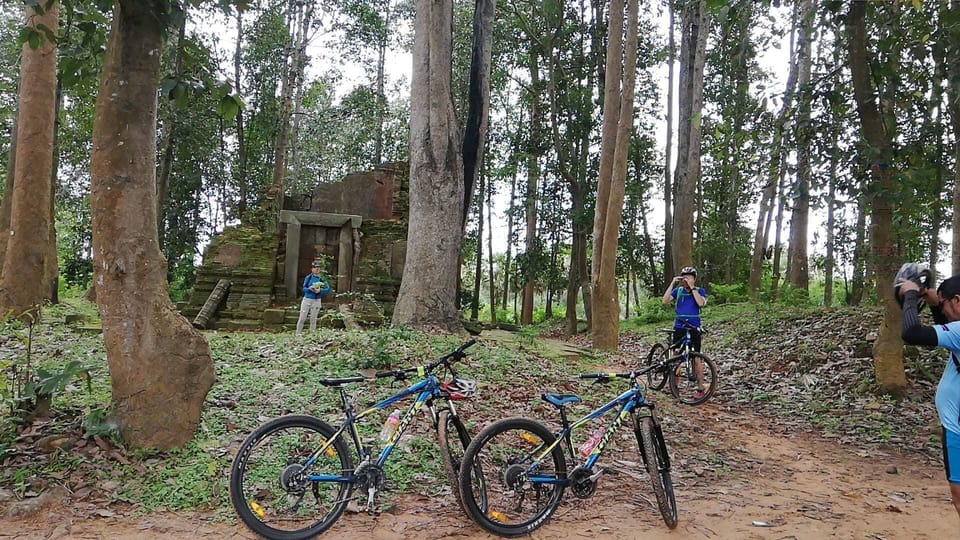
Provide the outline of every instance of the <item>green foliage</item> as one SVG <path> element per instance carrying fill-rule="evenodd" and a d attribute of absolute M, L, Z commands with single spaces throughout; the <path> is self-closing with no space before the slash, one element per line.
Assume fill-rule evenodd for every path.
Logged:
<path fill-rule="evenodd" d="M 62 391 L 72 380 L 82 377 L 86 378 L 88 391 L 90 387 L 90 371 L 84 367 L 82 362 L 76 359 L 56 364 L 36 362 L 32 356 L 34 344 L 34 328 L 37 323 L 31 320 L 24 324 L 9 314 L 0 316 L 0 333 L 11 337 L 19 342 L 19 353 L 9 359 L 0 359 L 0 404 L 6 413 L 0 420 L 0 438 L 13 431 L 28 418 L 48 407 L 54 396 Z"/>
<path fill-rule="evenodd" d="M 741 283 L 730 285 L 725 285 L 716 283 L 711 285 L 708 297 L 711 305 L 715 305 L 727 303 L 744 302 L 749 301 L 746 284 Z"/>
<path fill-rule="evenodd" d="M 636 315 L 630 320 L 630 324 L 645 323 L 653 323 L 672 322 L 675 317 L 675 310 L 673 306 L 663 304 L 660 298 L 648 298 L 639 305 L 634 307 Z"/>

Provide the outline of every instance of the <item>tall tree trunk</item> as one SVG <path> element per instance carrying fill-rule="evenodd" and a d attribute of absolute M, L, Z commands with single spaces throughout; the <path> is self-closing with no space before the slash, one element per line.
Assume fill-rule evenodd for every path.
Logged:
<path fill-rule="evenodd" d="M 60 126 L 61 128 L 60 116 L 63 106 L 63 96 L 61 78 L 57 76 L 54 118 L 54 124 L 51 165 L 50 184 L 49 211 L 51 217 L 49 221 L 47 251 L 45 259 L 45 266 L 42 281 L 49 286 L 48 294 L 52 304 L 59 304 L 59 265 L 56 238 L 56 197 L 59 169 L 59 157 L 60 151 L 59 140 Z"/>
<path fill-rule="evenodd" d="M 166 121 L 162 122 L 160 146 L 162 154 L 156 186 L 157 198 L 157 224 L 159 244 L 162 251 L 165 244 L 164 208 L 169 186 L 169 180 L 174 159 L 174 140 L 173 135 L 177 122 L 177 114 L 167 98 L 168 106 L 163 108 L 167 111 Z M 186 12 L 180 23 L 176 48 L 174 52 L 175 56 L 175 62 L 174 75 L 176 83 L 180 84 L 183 70 L 182 61 L 185 37 Z"/>
<path fill-rule="evenodd" d="M 452 60 L 452 4 L 450 0 L 417 0 L 414 27 L 413 68 L 411 83 L 410 140 L 410 179 L 408 239 L 404 274 L 393 316 L 393 324 L 422 328 L 437 328 L 455 332 L 462 329 L 456 304 L 459 269 L 458 262 L 462 238 L 463 170 L 458 123 L 455 115 L 450 83 Z"/>
<path fill-rule="evenodd" d="M 783 249 L 781 238 L 784 214 L 785 198 L 784 190 L 786 178 L 785 161 L 781 161 L 781 165 L 777 187 L 777 208 L 775 222 L 771 281 L 770 294 L 771 300 L 776 300 L 779 292 L 780 280 L 781 257 Z"/>
<path fill-rule="evenodd" d="M 836 263 L 835 253 L 836 233 L 836 219 L 835 215 L 837 204 L 836 200 L 837 174 L 839 163 L 839 141 L 842 118 L 835 112 L 836 108 L 831 106 L 829 116 L 829 134 L 831 143 L 827 151 L 829 164 L 827 206 L 826 253 L 824 267 L 825 278 L 824 287 L 824 306 L 828 308 L 833 305 L 833 288 Z M 832 54 L 833 65 L 841 65 L 842 61 L 840 47 L 834 47 Z M 842 36 L 840 27 L 834 27 L 834 43 L 841 43 Z M 839 99 L 839 94 L 830 94 L 830 104 Z"/>
<path fill-rule="evenodd" d="M 781 107 L 773 127 L 773 140 L 771 145 L 769 173 L 762 193 L 753 248 L 748 286 L 748 295 L 752 301 L 758 300 L 763 274 L 763 261 L 766 257 L 767 247 L 769 243 L 769 229 L 774 213 L 774 199 L 778 201 L 777 207 L 782 208 L 782 194 L 779 189 L 782 180 L 785 163 L 783 152 L 783 134 L 789 115 L 798 76 L 799 63 L 794 57 L 794 45 L 799 16 L 799 4 L 794 4 L 792 20 L 789 57 L 790 65 Z M 779 251 L 774 264 L 773 279 L 779 279 Z M 778 216 L 775 249 L 779 250 L 779 234 L 780 221 Z M 776 284 L 771 289 L 776 291 Z"/>
<path fill-rule="evenodd" d="M 287 155 L 290 142 L 292 114 L 296 107 L 294 97 L 297 93 L 298 86 L 302 84 L 306 60 L 306 50 L 310 28 L 314 15 L 314 5 L 310 3 L 302 3 L 291 0 L 288 5 L 289 12 L 288 19 L 293 32 L 289 46 L 291 52 L 289 58 L 284 60 L 284 73 L 282 82 L 280 110 L 278 116 L 278 128 L 273 150 L 273 168 L 271 186 L 265 199 L 267 215 L 263 224 L 268 230 L 275 230 L 279 222 L 279 212 L 282 208 L 283 200 L 286 189 L 287 163 Z"/>
<path fill-rule="evenodd" d="M 111 379 L 113 408 L 123 439 L 132 446 L 165 449 L 181 446 L 191 438 L 198 424 L 203 400 L 216 378 L 207 342 L 175 309 L 169 299 L 165 262 L 159 248 L 156 227 L 156 92 L 159 76 L 162 33 L 158 3 L 135 0 L 117 0 L 96 103 L 91 166 L 91 199 L 95 285 Z"/>
<path fill-rule="evenodd" d="M 387 45 L 392 14 L 391 10 L 392 6 L 390 0 L 385 3 L 386 12 L 384 12 L 382 34 L 378 36 L 377 51 L 376 102 L 375 116 L 376 124 L 376 132 L 374 138 L 374 153 L 371 166 L 378 167 L 383 161 L 383 148 L 385 113 L 387 102 L 385 94 L 385 68 Z M 463 208 L 468 209 L 470 204 L 465 204 Z"/>
<path fill-rule="evenodd" d="M 493 38 L 493 29 L 496 7 L 496 0 L 476 0 L 473 21 L 473 41 L 471 53 L 470 77 L 468 91 L 468 105 L 467 118 L 464 130 L 462 149 L 464 168 L 464 224 L 466 221 L 466 213 L 470 207 L 474 188 L 474 181 L 477 177 L 482 166 L 489 115 L 491 62 Z"/>
<path fill-rule="evenodd" d="M 536 135 L 543 131 L 542 108 L 538 94 L 541 90 L 540 77 L 540 57 L 537 47 L 532 47 L 529 54 L 530 88 L 531 92 L 529 105 L 531 118 L 530 131 L 534 134 L 527 143 L 526 159 L 527 163 L 527 178 L 524 203 L 525 215 L 525 248 L 527 260 L 527 266 L 524 273 L 524 282 L 522 294 L 520 325 L 532 325 L 534 298 L 535 278 L 533 260 L 539 260 L 540 251 L 537 242 L 537 195 L 540 178 L 540 167 L 539 160 L 541 143 Z"/>
<path fill-rule="evenodd" d="M 238 111 L 235 119 L 237 134 L 237 165 L 234 177 L 238 187 L 238 198 L 236 212 L 236 218 L 247 225 L 247 189 L 248 185 L 247 164 L 247 150 L 245 142 L 244 125 L 244 112 L 242 106 Z M 242 58 L 243 26 L 242 9 L 236 9 L 237 34 L 234 53 L 234 79 L 237 93 L 241 91 L 240 87 L 242 71 Z"/>
<path fill-rule="evenodd" d="M 496 278 L 494 268 L 494 258 L 492 238 L 493 238 L 492 219 L 492 204 L 493 184 L 492 180 L 487 182 L 486 201 L 487 208 L 488 250 L 489 282 L 489 293 L 491 317 L 491 325 L 496 327 L 497 321 L 497 311 Z"/>
<path fill-rule="evenodd" d="M 952 275 L 960 274 L 960 26 L 954 24 L 949 26 L 946 38 L 948 46 L 944 47 L 946 55 L 945 60 L 947 75 L 947 106 L 954 135 L 953 159 L 952 224 L 952 238 L 951 271 Z M 960 20 L 960 0 L 951 0 L 949 4 L 949 11 L 950 19 L 954 21 Z"/>
<path fill-rule="evenodd" d="M 568 271 L 568 283 L 566 299 L 566 335 L 576 335 L 578 322 L 577 311 L 579 291 L 585 287 L 583 301 L 586 309 L 590 301 L 589 284 L 590 279 L 586 264 L 587 226 L 583 217 L 585 213 L 586 199 L 586 194 L 579 184 L 571 187 L 571 216 L 573 223 L 573 229 L 571 243 L 570 265 Z"/>
<path fill-rule="evenodd" d="M 595 268 L 593 298 L 594 303 L 592 332 L 594 348 L 613 350 L 618 348 L 620 319 L 616 267 L 619 228 L 624 202 L 629 143 L 632 131 L 638 36 L 638 0 L 627 0 L 626 29 L 626 41 L 622 42 L 623 23 L 623 0 L 612 0 L 610 11 L 606 76 L 606 98 L 604 102 L 604 125 L 594 227 L 593 259 Z M 612 131 L 607 128 L 611 123 L 615 126 Z M 617 69 L 622 61 L 622 69 Z"/>
<path fill-rule="evenodd" d="M 48 260 L 57 250 L 50 248 L 52 223 L 51 180 L 52 176 L 56 99 L 57 46 L 44 36 L 41 45 L 35 49 L 24 43 L 21 57 L 16 157 L 12 192 L 5 192 L 5 198 L 10 197 L 10 227 L 6 250 L 0 274 L 0 313 L 11 311 L 16 317 L 33 318 L 37 307 L 45 300 L 51 299 L 50 285 L 45 279 L 50 264 L 56 266 L 56 260 Z M 25 25 L 35 27 L 43 25 L 56 34 L 58 30 L 59 3 L 55 3 L 40 16 L 29 5 L 25 11 Z"/>
<path fill-rule="evenodd" d="M 862 300 L 865 286 L 866 264 L 866 218 L 868 211 L 867 196 L 864 189 L 861 188 L 857 195 L 857 213 L 855 225 L 855 234 L 853 260 L 852 263 L 853 269 L 850 304 L 855 306 L 860 304 Z M 861 185 L 865 186 L 866 181 L 862 181 Z"/>
<path fill-rule="evenodd" d="M 674 183 L 671 168 L 673 144 L 673 106 L 675 98 L 674 87 L 674 64 L 676 60 L 675 27 L 675 2 L 667 1 L 669 14 L 668 43 L 668 80 L 667 97 L 665 157 L 664 166 L 664 186 L 663 190 L 664 204 L 664 236 L 663 281 L 659 283 L 655 280 L 651 284 L 653 292 L 660 290 L 676 276 L 672 258 L 673 201 Z"/>
<path fill-rule="evenodd" d="M 708 32 L 707 10 L 705 0 L 694 0 L 686 4 L 682 17 L 682 32 L 679 92 L 678 156 L 675 175 L 676 196 L 674 208 L 674 217 L 672 233 L 673 265 L 678 268 L 691 264 L 693 260 L 693 222 L 695 209 L 694 200 L 700 173 L 701 114 L 703 102 L 703 79 L 705 59 L 705 49 Z"/>
<path fill-rule="evenodd" d="M 512 245 L 514 234 L 514 225 L 513 212 L 508 212 L 507 221 L 507 241 L 503 274 L 502 309 L 506 310 L 508 306 L 508 300 L 511 288 L 512 264 Z M 516 197 L 516 182 L 517 184 L 516 173 L 511 176 L 510 199 L 508 205 L 509 210 L 513 208 Z"/>
<path fill-rule="evenodd" d="M 826 251 L 824 265 L 824 306 L 830 308 L 833 303 L 833 289 L 835 262 L 835 248 L 836 236 L 835 232 L 836 224 L 835 212 L 836 204 L 836 182 L 838 163 L 837 148 L 839 148 L 839 129 L 837 123 L 838 119 L 834 118 L 831 123 L 830 135 L 832 143 L 829 148 L 829 166 L 827 203 L 826 241 Z M 837 65 L 837 57 L 834 65 Z"/>
<path fill-rule="evenodd" d="M 810 82 L 812 61 L 811 46 L 813 20 L 816 14 L 812 6 L 812 0 L 801 0 L 799 9 L 800 25 L 798 48 L 798 84 L 801 89 L 798 110 L 798 117 L 795 123 L 795 138 L 797 142 L 797 173 L 793 201 L 789 246 L 791 263 L 788 269 L 788 281 L 792 287 L 808 293 L 809 277 L 807 257 L 808 241 L 808 229 L 811 181 L 811 148 L 810 117 L 812 94 L 808 86 Z"/>
<path fill-rule="evenodd" d="M 861 125 L 861 132 L 868 147 L 865 151 L 873 178 L 871 224 L 871 252 L 875 260 L 876 293 L 884 308 L 884 317 L 874 345 L 874 365 L 876 380 L 882 392 L 900 396 L 907 388 L 903 362 L 903 344 L 900 335 L 900 311 L 892 293 L 892 279 L 898 263 L 893 243 L 892 199 L 895 186 L 891 164 L 892 152 L 890 140 L 891 124 L 885 122 L 874 100 L 875 91 L 870 70 L 871 60 L 867 47 L 866 11 L 868 2 L 864 0 L 853 0 L 850 5 L 848 21 L 849 43 L 849 62 L 857 110 Z"/>
<path fill-rule="evenodd" d="M 18 115 L 15 111 L 10 137 L 10 145 L 8 155 L 7 169 L 5 174 L 3 195 L 0 199 L 0 272 L 2 272 L 6 250 L 10 233 L 12 205 L 14 190 L 18 124 Z"/>
<path fill-rule="evenodd" d="M 477 205 L 477 250 L 475 262 L 474 273 L 473 301 L 472 302 L 470 319 L 476 322 L 479 318 L 479 313 L 480 295 L 482 272 L 483 246 L 484 219 L 483 204 L 482 197 Z M 482 172 L 479 176 L 479 184 L 478 189 L 481 195 L 484 193 L 485 187 L 484 182 L 486 181 Z M 491 280 L 491 287 L 493 282 Z"/>

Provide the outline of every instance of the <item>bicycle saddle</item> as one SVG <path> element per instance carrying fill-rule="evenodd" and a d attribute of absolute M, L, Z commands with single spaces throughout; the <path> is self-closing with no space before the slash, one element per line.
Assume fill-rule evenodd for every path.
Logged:
<path fill-rule="evenodd" d="M 580 402 L 581 400 L 578 395 L 569 394 L 542 393 L 541 398 L 557 407 L 561 407 L 566 404 Z"/>

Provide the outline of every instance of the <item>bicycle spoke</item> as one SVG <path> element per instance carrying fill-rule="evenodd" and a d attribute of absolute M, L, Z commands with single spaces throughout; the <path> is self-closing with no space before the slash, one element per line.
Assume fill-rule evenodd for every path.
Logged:
<path fill-rule="evenodd" d="M 468 449 L 460 476 L 465 508 L 477 522 L 492 532 L 505 536 L 525 534 L 540 526 L 559 504 L 565 477 L 565 463 L 558 445 L 538 462 L 544 450 L 553 440 L 552 433 L 532 420 L 511 419 L 493 424 L 480 433 Z M 478 486 L 477 474 L 483 475 L 483 484 Z M 463 472 L 469 469 L 475 472 L 468 475 Z"/>
<path fill-rule="evenodd" d="M 284 417 L 265 425 L 248 438 L 239 451 L 231 472 L 231 501 L 243 521 L 255 532 L 265 537 L 308 538 L 320 533 L 332 524 L 342 513 L 351 490 L 348 482 L 331 480 L 346 477 L 352 467 L 348 451 L 341 441 L 320 453 L 315 462 L 307 468 L 306 463 L 321 448 L 332 434 L 332 429 L 312 417 Z M 326 481 L 310 480 L 311 475 L 321 476 L 332 479 Z"/>

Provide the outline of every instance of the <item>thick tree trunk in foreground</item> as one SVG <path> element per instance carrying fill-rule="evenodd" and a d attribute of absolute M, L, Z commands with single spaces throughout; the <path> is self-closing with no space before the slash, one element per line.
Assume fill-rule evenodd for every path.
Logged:
<path fill-rule="evenodd" d="M 133 0 L 119 0 L 116 6 L 99 88 L 93 134 L 91 198 L 95 284 L 111 378 L 113 408 L 123 439 L 132 446 L 167 449 L 183 445 L 193 436 L 199 420 L 202 403 L 215 378 L 207 341 L 175 309 L 169 300 L 165 262 L 159 249 L 156 222 L 156 113 L 162 28 L 153 3 Z"/>
<path fill-rule="evenodd" d="M 695 192 L 699 182 L 701 149 L 704 63 L 706 58 L 705 49 L 708 33 L 707 7 L 705 0 L 694 0 L 686 4 L 682 14 L 681 53 L 679 80 L 679 112 L 677 158 L 675 177 L 675 197 L 671 245 L 673 252 L 664 256 L 672 256 L 674 268 L 681 268 L 693 263 L 693 222 L 695 210 Z"/>
<path fill-rule="evenodd" d="M 10 214 L 9 231 L 0 274 L 0 314 L 11 311 L 16 317 L 31 311 L 38 305 L 52 298 L 48 277 L 56 263 L 56 249 L 50 247 L 52 223 L 52 182 L 54 135 L 54 114 L 56 107 L 56 45 L 44 36 L 42 44 L 35 50 L 25 43 L 22 48 L 21 74 L 16 142 L 16 154 L 12 193 L 5 193 L 5 198 L 10 197 Z M 42 24 L 56 34 L 58 30 L 58 4 L 54 4 L 40 16 L 30 7 L 26 8 L 26 25 L 36 27 Z"/>
<path fill-rule="evenodd" d="M 891 150 L 888 127 L 884 123 L 874 98 L 875 93 L 869 68 L 871 64 L 867 51 L 866 20 L 867 1 L 855 0 L 851 3 L 848 20 L 849 40 L 849 59 L 857 111 L 860 119 L 862 135 L 868 147 L 864 150 L 873 178 L 871 224 L 871 251 L 875 262 L 876 294 L 884 309 L 884 316 L 874 347 L 873 359 L 876 380 L 882 392 L 901 396 L 907 387 L 903 361 L 903 344 L 900 334 L 900 310 L 893 297 L 892 280 L 898 264 L 895 254 L 893 234 L 893 213 L 894 169 L 890 166 Z"/>
<path fill-rule="evenodd" d="M 806 295 L 809 290 L 808 253 L 808 230 L 812 173 L 811 157 L 813 142 L 810 128 L 811 102 L 814 98 L 806 87 L 810 83 L 812 62 L 811 47 L 813 20 L 816 14 L 813 8 L 811 0 L 803 0 L 800 4 L 799 14 L 800 18 L 798 52 L 798 86 L 803 89 L 799 96 L 797 121 L 794 127 L 795 137 L 797 144 L 797 172 L 794 190 L 789 246 L 790 253 L 787 279 L 792 288 L 803 290 Z"/>
<path fill-rule="evenodd" d="M 606 76 L 606 98 L 604 104 L 604 126 L 596 211 L 594 225 L 593 323 L 592 328 L 593 348 L 614 350 L 618 347 L 619 327 L 619 309 L 616 264 L 619 229 L 624 198 L 628 148 L 632 130 L 638 32 L 638 0 L 629 0 L 626 18 L 626 41 L 620 36 L 623 31 L 623 0 L 613 0 L 610 11 Z M 622 61 L 623 69 L 616 69 Z"/>
<path fill-rule="evenodd" d="M 452 5 L 450 0 L 417 0 L 414 27 L 413 68 L 411 82 L 410 147 L 410 180 L 408 240 L 403 278 L 393 316 L 393 324 L 422 328 L 433 328 L 451 331 L 461 330 L 456 302 L 462 229 L 462 206 L 464 199 L 463 170 L 459 130 L 454 111 L 450 84 L 452 56 Z"/>

